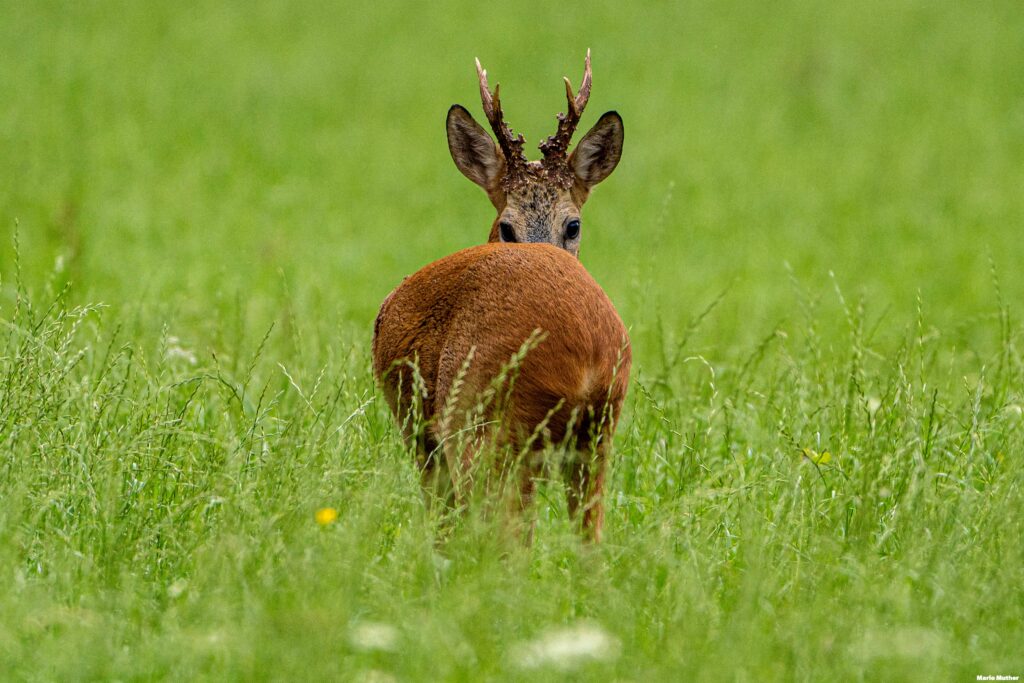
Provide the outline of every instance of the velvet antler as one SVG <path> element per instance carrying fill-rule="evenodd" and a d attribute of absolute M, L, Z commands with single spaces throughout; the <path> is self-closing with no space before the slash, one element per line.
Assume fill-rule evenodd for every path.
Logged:
<path fill-rule="evenodd" d="M 521 134 L 515 135 L 504 120 L 499 95 L 500 84 L 496 85 L 493 94 L 489 89 L 486 71 L 482 67 L 478 58 L 476 64 L 483 110 L 505 159 L 506 167 L 503 183 L 506 187 L 514 186 L 524 179 L 527 173 L 528 163 L 523 150 L 525 140 Z"/>
<path fill-rule="evenodd" d="M 574 175 L 568 165 L 567 150 L 585 107 L 589 99 L 592 83 L 591 57 L 589 48 L 586 55 L 584 76 L 578 94 L 574 95 L 570 81 L 567 77 L 563 79 L 565 84 L 567 101 L 567 112 L 558 114 L 558 127 L 555 135 L 549 137 L 538 146 L 544 156 L 542 164 L 548 177 L 564 185 L 572 185 Z"/>

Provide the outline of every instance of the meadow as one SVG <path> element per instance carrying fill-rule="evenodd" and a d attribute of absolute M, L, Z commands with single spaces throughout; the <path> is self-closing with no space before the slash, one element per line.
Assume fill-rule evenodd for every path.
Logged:
<path fill-rule="evenodd" d="M 1024 369 L 1020 300 L 1024 299 L 1024 17 L 1017 3 L 895 2 L 546 3 L 316 4 L 273 2 L 0 2 L 0 644 L 0 676 L 6 680 L 607 680 L 611 681 L 974 680 L 977 675 L 1024 675 Z M 437 519 L 423 508 L 416 470 L 369 372 L 372 322 L 382 298 L 407 274 L 455 250 L 485 241 L 494 209 L 451 163 L 443 117 L 456 101 L 480 117 L 473 57 L 501 84 L 507 117 L 533 155 L 564 105 L 563 74 L 578 83 L 586 48 L 593 49 L 594 89 L 581 131 L 612 108 L 625 119 L 624 160 L 584 208 L 581 260 L 614 301 L 633 338 L 633 378 L 615 444 L 604 543 L 590 548 L 571 529 L 558 481 L 542 483 L 533 546 L 510 545 L 472 514 L 440 545 Z"/>

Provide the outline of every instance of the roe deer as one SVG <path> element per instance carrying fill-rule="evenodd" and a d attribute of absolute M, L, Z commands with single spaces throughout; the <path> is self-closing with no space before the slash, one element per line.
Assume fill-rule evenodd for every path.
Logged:
<path fill-rule="evenodd" d="M 434 262 L 405 279 L 383 302 L 375 324 L 373 350 L 375 375 L 407 441 L 416 444 L 424 486 L 450 481 L 455 499 L 461 502 L 486 438 L 506 455 L 522 457 L 522 461 L 500 460 L 495 464 L 519 483 L 514 506 L 523 510 L 533 497 L 534 480 L 544 465 L 537 454 L 552 445 L 572 447 L 574 452 L 562 462 L 570 512 L 593 540 L 600 540 L 603 521 L 603 493 L 610 443 L 627 389 L 631 358 L 628 334 L 610 300 L 577 259 L 580 239 L 579 211 L 591 188 L 610 174 L 620 159 L 624 128 L 617 112 L 605 113 L 569 155 L 566 151 L 589 96 L 592 79 L 589 50 L 582 85 L 576 96 L 565 78 L 568 112 L 559 115 L 557 132 L 540 145 L 544 160 L 530 163 L 523 154 L 523 136 L 514 136 L 503 118 L 497 85 L 491 94 L 485 72 L 476 61 L 483 109 L 497 140 L 497 145 L 462 106 L 452 106 L 447 117 L 448 142 L 453 159 L 463 174 L 484 188 L 498 212 L 487 244 L 466 249 Z"/>

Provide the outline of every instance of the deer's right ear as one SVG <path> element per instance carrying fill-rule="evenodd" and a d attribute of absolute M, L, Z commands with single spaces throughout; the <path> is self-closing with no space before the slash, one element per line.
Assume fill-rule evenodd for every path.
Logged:
<path fill-rule="evenodd" d="M 490 194 L 504 168 L 504 160 L 491 137 L 472 117 L 466 109 L 459 105 L 453 105 L 449 110 L 446 123 L 448 144 L 451 155 L 456 165 L 465 176 Z"/>
<path fill-rule="evenodd" d="M 578 181 L 588 190 L 609 176 L 616 167 L 621 157 L 624 133 L 623 121 L 617 112 L 611 111 L 602 115 L 598 121 L 579 142 L 569 157 L 569 163 Z"/>

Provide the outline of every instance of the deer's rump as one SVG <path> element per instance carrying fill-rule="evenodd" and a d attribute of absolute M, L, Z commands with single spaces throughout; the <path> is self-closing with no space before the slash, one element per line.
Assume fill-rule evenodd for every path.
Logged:
<path fill-rule="evenodd" d="M 542 427 L 544 437 L 535 443 L 588 440 L 599 424 L 603 431 L 612 429 L 627 388 L 631 357 L 627 332 L 608 297 L 574 257 L 550 245 L 492 243 L 464 250 L 430 264 L 403 281 L 383 302 L 376 322 L 373 347 L 374 370 L 394 414 L 404 426 L 407 438 L 422 437 L 421 449 L 430 452 L 444 436 L 443 413 L 452 429 L 464 426 L 460 420 L 495 383 L 528 340 L 534 341 L 512 371 L 511 392 L 502 411 L 505 438 L 516 444 Z M 427 431 L 419 433 L 412 422 L 421 420 Z"/>

